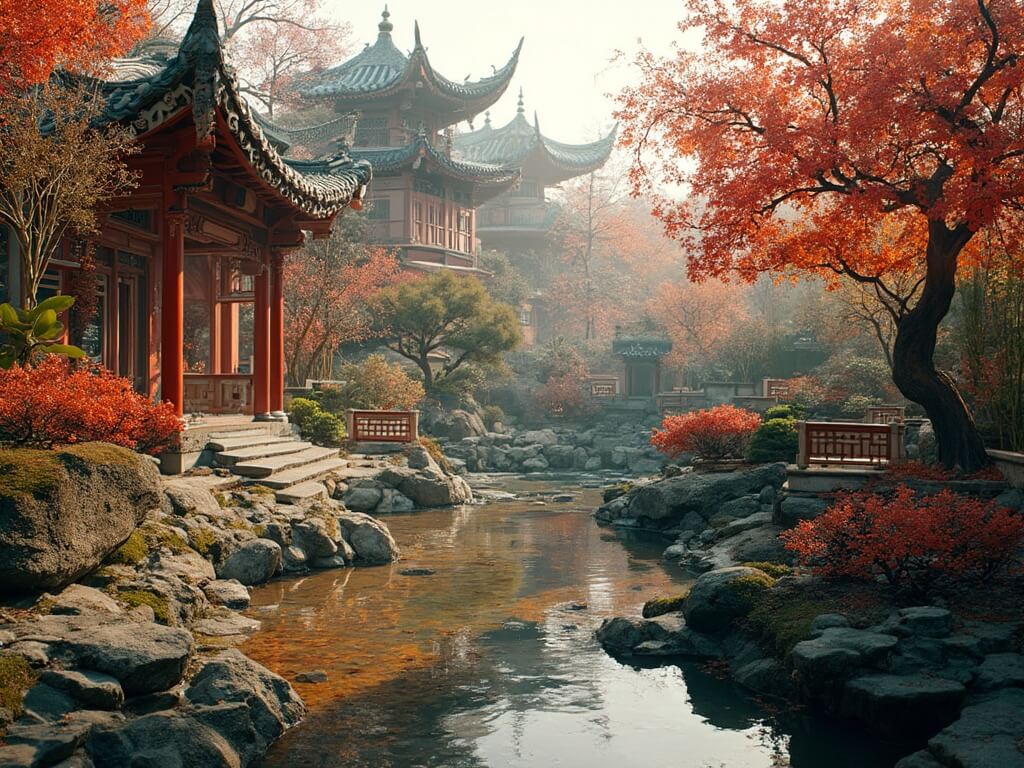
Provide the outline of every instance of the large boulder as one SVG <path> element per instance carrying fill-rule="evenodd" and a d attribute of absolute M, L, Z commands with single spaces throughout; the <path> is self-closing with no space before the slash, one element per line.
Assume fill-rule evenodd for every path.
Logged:
<path fill-rule="evenodd" d="M 369 515 L 353 512 L 344 512 L 339 514 L 338 521 L 346 541 L 350 544 L 356 555 L 358 564 L 372 565 L 388 563 L 399 559 L 400 553 L 398 546 L 385 525 Z"/>
<path fill-rule="evenodd" d="M 759 597 L 772 587 L 774 580 L 764 572 L 751 567 L 735 566 L 707 572 L 698 578 L 688 596 L 683 611 L 687 624 L 695 630 L 703 632 L 716 632 L 728 628 L 734 621 L 747 615 Z"/>
<path fill-rule="evenodd" d="M 685 656 L 697 658 L 719 658 L 722 654 L 722 649 L 716 640 L 686 626 L 678 614 L 660 616 L 650 619 L 637 619 L 622 617 L 606 619 L 596 632 L 596 638 L 605 650 L 613 654 L 628 656 Z"/>
<path fill-rule="evenodd" d="M 210 660 L 196 673 L 185 693 L 185 698 L 193 704 L 210 706 L 228 702 L 240 702 L 246 705 L 256 734 L 258 751 L 262 752 L 287 729 L 299 723 L 305 714 L 305 705 L 287 681 L 244 655 L 236 649 L 228 649 Z"/>
<path fill-rule="evenodd" d="M 933 676 L 915 675 L 871 674 L 849 680 L 845 685 L 841 706 L 843 713 L 867 724 L 871 729 L 883 733 L 904 736 L 912 734 L 930 734 L 952 722 L 956 718 L 965 695 L 965 687 L 958 682 Z"/>
<path fill-rule="evenodd" d="M 113 617 L 46 616 L 18 630 L 24 640 L 42 640 L 49 643 L 51 655 L 60 661 L 80 669 L 94 670 L 116 678 L 127 696 L 131 696 L 166 690 L 179 682 L 184 675 L 193 651 L 193 638 L 188 631 L 149 622 L 129 622 Z"/>
<path fill-rule="evenodd" d="M 781 488 L 786 479 L 785 464 L 776 463 L 738 471 L 722 473 L 688 473 L 641 486 L 628 494 L 629 505 L 627 515 L 632 518 L 642 518 L 664 524 L 681 519 L 688 513 L 695 512 L 706 520 L 716 513 L 723 504 L 747 495 L 759 493 L 766 484 Z"/>
<path fill-rule="evenodd" d="M 466 503 L 472 500 L 472 493 L 464 478 L 446 473 L 431 459 L 431 463 L 423 469 L 414 469 L 406 467 L 396 467 L 385 469 L 378 477 L 379 481 L 397 490 L 420 508 L 451 506 Z"/>
<path fill-rule="evenodd" d="M 1022 768 L 1024 764 L 1024 716 L 1024 690 L 1009 688 L 1002 690 L 979 702 L 966 707 L 962 710 L 960 718 L 928 741 L 928 750 L 941 765 L 962 768 Z"/>
<path fill-rule="evenodd" d="M 128 538 L 149 512 L 160 505 L 159 473 L 151 460 L 129 450 L 103 443 L 88 443 L 58 451 L 25 450 L 21 449 L 0 451 L 0 593 L 29 593 L 62 588 L 93 570 Z"/>
<path fill-rule="evenodd" d="M 808 690 L 819 691 L 830 689 L 838 682 L 843 682 L 859 667 L 873 667 L 881 665 L 897 647 L 899 641 L 894 635 L 845 627 L 830 627 L 824 629 L 818 637 L 796 643 L 791 655 L 792 663 L 802 682 Z"/>
<path fill-rule="evenodd" d="M 217 569 L 216 574 L 219 579 L 228 580 L 234 579 L 247 586 L 262 583 L 270 579 L 282 567 L 282 550 L 278 543 L 269 539 L 257 538 L 242 543 L 227 556 Z"/>
<path fill-rule="evenodd" d="M 159 766 L 163 768 L 237 768 L 250 765 L 258 756 L 257 749 L 258 737 L 252 724 L 248 708 L 244 703 L 225 703 L 214 706 L 167 710 L 150 714 L 122 723 L 112 723 L 93 729 L 87 738 L 85 747 L 96 768 L 122 768 L 126 766 Z"/>

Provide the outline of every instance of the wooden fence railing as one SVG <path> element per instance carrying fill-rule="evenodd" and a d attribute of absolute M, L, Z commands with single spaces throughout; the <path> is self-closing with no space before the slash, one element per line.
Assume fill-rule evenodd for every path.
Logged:
<path fill-rule="evenodd" d="M 797 466 L 802 469 L 812 465 L 828 465 L 875 467 L 899 463 L 905 461 L 904 428 L 903 423 L 877 424 L 826 422 L 801 422 L 797 423 L 799 439 Z"/>
<path fill-rule="evenodd" d="M 184 412 L 189 413 L 222 414 L 235 414 L 252 413 L 252 376 L 244 374 L 200 374 L 186 373 L 184 377 Z"/>
<path fill-rule="evenodd" d="M 619 392 L 619 379 L 615 376 L 608 376 L 596 375 L 588 378 L 589 392 L 591 398 L 613 398 L 618 396 Z"/>
<path fill-rule="evenodd" d="M 419 440 L 418 429 L 419 411 L 378 411 L 348 410 L 346 414 L 347 418 L 347 429 L 349 440 L 356 442 L 380 442 L 413 443 Z"/>

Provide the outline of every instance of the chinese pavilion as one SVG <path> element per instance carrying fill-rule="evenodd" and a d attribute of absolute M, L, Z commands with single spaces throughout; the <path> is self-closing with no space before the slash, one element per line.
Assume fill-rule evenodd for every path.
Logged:
<path fill-rule="evenodd" d="M 522 183 L 489 201 L 478 212 L 477 233 L 484 248 L 505 251 L 513 262 L 528 251 L 542 247 L 558 214 L 558 206 L 547 199 L 547 190 L 565 181 L 598 170 L 608 160 L 615 143 L 616 129 L 594 143 L 570 144 L 553 140 L 542 134 L 536 112 L 532 124 L 526 119 L 522 90 L 520 90 L 516 116 L 501 128 L 492 128 L 489 113 L 481 129 L 455 136 L 454 143 L 457 154 L 465 159 L 509 169 L 521 169 Z M 539 291 L 535 298 L 521 309 L 521 322 L 527 342 L 539 342 L 543 324 L 543 295 Z"/>
<path fill-rule="evenodd" d="M 126 160 L 138 174 L 138 187 L 103 213 L 95 246 L 97 310 L 70 338 L 98 362 L 131 379 L 140 391 L 173 403 L 179 412 L 250 412 L 258 419 L 283 418 L 283 255 L 303 244 L 305 233 L 326 237 L 336 216 L 348 206 L 357 207 L 372 176 L 369 164 L 341 153 L 306 162 L 282 158 L 239 93 L 238 84 L 225 59 L 212 0 L 200 0 L 189 30 L 175 50 L 164 44 L 148 47 L 139 57 L 115 62 L 110 79 L 97 84 L 105 102 L 104 121 L 130 126 L 142 150 Z M 78 248 L 70 244 L 52 261 L 41 296 L 70 290 L 79 271 Z M 0 274 L 5 292 L 17 298 L 20 261 L 16 243 L 0 229 Z M 186 312 L 191 319 L 186 339 Z"/>
<path fill-rule="evenodd" d="M 519 169 L 458 159 L 452 152 L 453 125 L 470 120 L 496 102 L 506 90 L 516 68 L 522 44 L 522 39 L 506 64 L 484 79 L 459 83 L 444 77 L 432 67 L 416 23 L 412 52 L 402 53 L 392 39 L 393 24 L 385 7 L 375 43 L 341 65 L 307 75 L 297 86 L 299 99 L 309 107 L 328 108 L 336 117 L 322 126 L 289 130 L 274 125 L 271 129 L 284 152 L 291 146 L 317 157 L 350 120 L 352 112 L 358 115 L 352 138 L 351 157 L 369 162 L 374 170 L 374 187 L 368 210 L 370 241 L 395 249 L 407 266 L 427 270 L 442 268 L 476 272 L 476 206 L 512 188 L 519 178 Z"/>

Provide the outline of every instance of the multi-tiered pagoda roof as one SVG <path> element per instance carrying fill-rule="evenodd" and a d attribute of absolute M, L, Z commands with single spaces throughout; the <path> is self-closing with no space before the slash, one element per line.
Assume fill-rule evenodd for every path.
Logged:
<path fill-rule="evenodd" d="M 454 147 L 458 155 L 467 160 L 501 166 L 505 168 L 528 168 L 548 186 L 598 169 L 606 162 L 614 146 L 616 135 L 615 127 L 604 137 L 592 143 L 572 144 L 553 140 L 542 134 L 536 112 L 532 124 L 526 119 L 522 93 L 520 93 L 516 116 L 507 124 L 496 129 L 491 124 L 489 115 L 482 129 L 454 136 Z"/>
<path fill-rule="evenodd" d="M 313 73 L 303 78 L 296 89 L 299 95 L 309 101 L 332 101 L 340 111 L 348 105 L 364 106 L 369 102 L 386 100 L 396 96 L 409 95 L 431 111 L 447 116 L 447 126 L 471 119 L 497 101 L 504 93 L 514 75 L 523 43 L 522 38 L 508 61 L 491 75 L 478 80 L 458 82 L 441 75 L 432 65 L 423 44 L 418 23 L 414 25 L 414 47 L 408 55 L 397 47 L 392 38 L 393 25 L 385 7 L 376 42 L 351 59 L 337 66 Z"/>

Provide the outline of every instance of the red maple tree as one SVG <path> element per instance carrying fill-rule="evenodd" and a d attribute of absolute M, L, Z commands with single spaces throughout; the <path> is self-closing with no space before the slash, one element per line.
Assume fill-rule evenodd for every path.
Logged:
<path fill-rule="evenodd" d="M 751 437 L 761 423 L 761 418 L 758 414 L 730 405 L 720 405 L 704 410 L 700 410 L 684 414 L 670 415 L 664 418 L 661 430 L 654 430 L 651 439 L 652 445 L 673 459 L 684 453 L 693 453 L 704 459 L 738 458 L 742 456 Z"/>
<path fill-rule="evenodd" d="M 150 24 L 145 0 L 0 0 L 0 92 L 44 82 L 57 66 L 74 71 L 89 70 L 104 59 L 122 54 L 144 35 Z"/>
<path fill-rule="evenodd" d="M 681 31 L 701 36 L 699 51 L 680 49 L 667 59 L 645 52 L 638 57 L 643 81 L 622 93 L 618 117 L 624 122 L 623 141 L 635 151 L 634 191 L 651 195 L 669 234 L 691 245 L 690 274 L 697 279 L 738 271 L 748 279 L 761 272 L 838 274 L 871 286 L 897 306 L 897 334 L 893 350 L 893 379 L 904 395 L 925 408 L 935 427 L 940 459 L 946 465 L 971 470 L 988 463 L 983 443 L 953 381 L 933 364 L 936 334 L 954 296 L 958 263 L 976 232 L 1024 204 L 1024 6 L 1009 0 L 824 0 L 780 4 L 763 0 L 690 0 Z M 908 263 L 924 273 L 905 295 L 897 294 L 886 279 L 891 269 L 907 272 Z M 687 188 L 692 194 L 684 201 L 655 191 L 655 183 Z"/>

